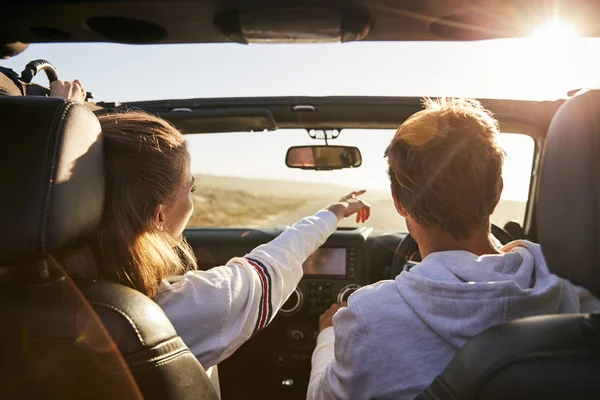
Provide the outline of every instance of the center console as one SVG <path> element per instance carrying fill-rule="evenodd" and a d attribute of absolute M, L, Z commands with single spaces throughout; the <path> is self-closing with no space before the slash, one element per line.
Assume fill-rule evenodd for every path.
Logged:
<path fill-rule="evenodd" d="M 303 265 L 304 277 L 294 292 L 280 310 L 280 314 L 289 316 L 300 312 L 304 312 L 313 315 L 318 315 L 325 311 L 334 303 L 339 303 L 347 301 L 349 296 L 360 287 L 363 280 L 364 272 L 362 268 L 364 255 L 364 242 L 360 236 L 355 238 L 353 243 L 349 243 L 349 236 L 341 232 L 331 237 L 328 242 L 309 257 Z M 344 242 L 337 246 L 336 241 Z"/>
<path fill-rule="evenodd" d="M 370 231 L 369 229 L 355 229 L 353 230 L 339 230 L 332 235 L 324 245 L 309 257 L 303 265 L 304 276 L 292 295 L 288 299 L 280 310 L 275 322 L 285 334 L 284 346 L 276 351 L 275 362 L 282 367 L 310 366 L 310 358 L 318 333 L 318 317 L 333 304 L 347 301 L 350 295 L 364 284 L 365 280 L 366 256 L 366 239 Z"/>
<path fill-rule="evenodd" d="M 322 247 L 313 254 L 303 265 L 304 273 L 304 279 L 280 310 L 283 315 L 289 315 L 304 310 L 310 314 L 320 314 L 327 309 L 334 303 L 339 303 L 347 301 L 349 295 L 359 288 L 360 284 L 357 279 L 357 247 Z"/>

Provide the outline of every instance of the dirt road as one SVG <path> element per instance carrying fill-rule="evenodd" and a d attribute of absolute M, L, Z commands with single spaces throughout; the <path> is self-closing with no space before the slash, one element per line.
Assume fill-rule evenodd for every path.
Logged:
<path fill-rule="evenodd" d="M 396 229 L 402 231 L 406 231 L 406 226 L 403 219 L 396 213 L 391 200 L 377 200 L 371 202 L 371 216 L 365 225 L 377 229 Z M 271 220 L 271 225 L 275 226 L 290 225 L 302 218 L 306 216 L 311 215 L 320 209 L 325 207 L 332 202 L 325 200 L 309 200 L 298 208 L 292 211 L 283 213 L 278 215 Z M 355 221 L 351 217 L 344 220 L 340 225 L 343 227 L 353 227 L 358 226 Z"/>

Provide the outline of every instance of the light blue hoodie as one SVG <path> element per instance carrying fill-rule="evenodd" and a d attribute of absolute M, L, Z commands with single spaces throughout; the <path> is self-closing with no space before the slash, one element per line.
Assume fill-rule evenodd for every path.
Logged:
<path fill-rule="evenodd" d="M 539 245 L 524 241 L 516 241 L 503 248 L 503 254 L 478 256 L 465 251 L 451 251 L 432 253 L 409 272 L 403 272 L 393 281 L 385 281 L 362 288 L 350 297 L 348 307 L 340 310 L 334 317 L 335 358 L 315 381 L 311 380 L 308 398 L 367 399 L 412 399 L 431 383 L 450 361 L 456 353 L 470 338 L 489 327 L 510 320 L 537 315 L 588 312 L 600 309 L 600 302 L 584 290 L 552 274 L 548 270 Z"/>

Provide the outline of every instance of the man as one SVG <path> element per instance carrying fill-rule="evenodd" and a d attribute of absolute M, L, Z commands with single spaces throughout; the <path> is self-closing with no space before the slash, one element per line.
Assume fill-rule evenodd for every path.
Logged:
<path fill-rule="evenodd" d="M 490 239 L 490 216 L 499 201 L 503 185 L 502 176 L 503 153 L 494 140 L 499 130 L 496 120 L 477 101 L 452 99 L 425 100 L 425 109 L 411 117 L 400 126 L 387 150 L 392 195 L 397 212 L 406 218 L 408 228 L 418 244 L 424 261 L 408 272 L 403 272 L 393 281 L 384 281 L 361 289 L 350 297 L 348 306 L 335 305 L 322 316 L 308 392 L 308 399 L 412 399 L 430 384 L 469 339 L 489 327 L 513 319 L 544 314 L 587 312 L 600 309 L 600 303 L 585 291 L 550 273 L 538 245 L 527 241 L 516 241 L 498 250 Z"/>

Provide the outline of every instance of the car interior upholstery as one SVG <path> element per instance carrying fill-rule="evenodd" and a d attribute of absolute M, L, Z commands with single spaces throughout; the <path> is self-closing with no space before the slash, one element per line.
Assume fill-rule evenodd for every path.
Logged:
<path fill-rule="evenodd" d="M 591 90 L 574 97 L 565 103 L 557 112 L 551 123 L 546 140 L 538 200 L 538 227 L 540 243 L 552 271 L 589 290 L 597 296 L 600 295 L 600 253 L 599 247 L 600 235 L 598 215 L 600 215 L 600 169 L 598 164 L 600 155 L 600 114 L 597 109 L 600 104 L 600 90 Z M 563 229 L 557 230 L 554 226 L 559 226 Z"/>

